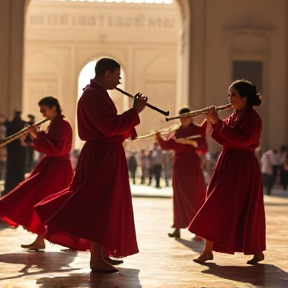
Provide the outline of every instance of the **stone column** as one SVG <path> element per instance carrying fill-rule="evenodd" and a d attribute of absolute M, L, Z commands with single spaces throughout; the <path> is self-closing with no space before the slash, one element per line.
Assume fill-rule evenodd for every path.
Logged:
<path fill-rule="evenodd" d="M 190 2 L 186 0 L 178 0 L 177 2 L 179 10 L 180 16 L 180 29 L 178 37 L 179 37 L 177 52 L 178 57 L 177 61 L 178 65 L 177 70 L 177 90 L 175 100 L 175 112 L 179 111 L 183 107 L 189 105 L 189 85 L 190 73 L 189 75 L 190 67 Z"/>
<path fill-rule="evenodd" d="M 28 4 L 28 0 L 1 0 L 0 3 L 0 78 L 0 113 L 9 118 L 13 115 L 13 110 L 22 108 L 22 90 L 23 68 L 24 27 L 25 11 Z"/>
<path fill-rule="evenodd" d="M 177 111 L 182 105 L 189 105 L 192 110 L 203 108 L 205 104 L 205 52 L 206 46 L 205 42 L 206 28 L 206 0 L 178 0 L 181 16 L 180 41 L 178 52 L 178 87 L 176 103 L 176 107 Z"/>
<path fill-rule="evenodd" d="M 189 60 L 189 89 L 188 87 L 189 95 L 189 105 L 191 108 L 193 110 L 205 107 L 205 69 L 206 65 L 205 61 L 206 39 L 206 0 L 199 1 L 197 0 L 189 1 L 190 10 L 189 33 L 190 51 Z"/>

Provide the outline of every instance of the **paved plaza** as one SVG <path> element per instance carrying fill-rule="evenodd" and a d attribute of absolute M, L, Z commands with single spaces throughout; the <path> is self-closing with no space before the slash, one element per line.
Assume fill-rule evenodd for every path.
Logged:
<path fill-rule="evenodd" d="M 48 243 L 45 252 L 27 252 L 20 248 L 20 244 L 32 242 L 35 236 L 21 228 L 13 229 L 2 223 L 0 227 L 0 288 L 50 288 L 103 287 L 108 288 L 117 287 L 121 288 L 134 287 L 216 287 L 220 288 L 241 287 L 288 287 L 288 243 L 287 239 L 288 221 L 288 193 L 280 190 L 274 190 L 272 196 L 265 196 L 267 228 L 267 250 L 265 254 L 266 258 L 261 264 L 253 266 L 245 264 L 250 257 L 241 254 L 229 255 L 218 253 L 214 253 L 214 260 L 204 265 L 200 265 L 192 261 L 202 250 L 204 242 L 192 241 L 193 235 L 186 230 L 182 232 L 181 239 L 170 239 L 166 234 L 172 231 L 172 209 L 171 188 L 155 189 L 151 187 L 136 185 L 132 185 L 135 220 L 140 253 L 124 259 L 124 264 L 119 266 L 120 272 L 115 274 L 90 273 L 89 264 L 89 253 L 72 251 L 60 246 Z"/>

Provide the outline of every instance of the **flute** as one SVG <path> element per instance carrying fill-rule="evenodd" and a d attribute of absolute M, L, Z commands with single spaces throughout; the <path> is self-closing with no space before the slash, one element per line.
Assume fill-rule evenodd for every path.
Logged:
<path fill-rule="evenodd" d="M 160 130 L 152 131 L 146 134 L 141 136 L 137 136 L 134 140 L 135 142 L 135 140 L 139 140 L 147 138 L 153 136 L 160 131 L 161 135 L 166 135 L 177 130 L 179 127 L 179 125 L 172 125 L 171 127 L 162 129 Z"/>
<path fill-rule="evenodd" d="M 0 143 L 0 148 L 4 147 L 9 143 L 19 138 L 24 134 L 25 134 L 30 126 L 30 125 L 22 129 L 14 134 L 7 137 L 3 140 Z M 44 119 L 40 121 L 35 123 L 35 125 L 40 125 L 45 122 L 49 120 L 49 119 L 45 118 L 47 119 Z"/>
<path fill-rule="evenodd" d="M 146 106 L 166 116 L 169 116 L 169 111 L 166 112 L 148 103 L 146 103 Z M 131 98 L 133 98 L 135 97 L 131 94 L 130 94 L 127 92 L 117 87 L 115 89 L 122 93 L 123 94 Z"/>
<path fill-rule="evenodd" d="M 168 121 L 181 118 L 188 117 L 188 116 L 192 117 L 197 116 L 203 114 L 204 114 L 212 108 L 209 107 L 204 108 L 199 110 L 196 110 L 181 114 L 177 116 L 168 118 L 164 118 L 167 120 L 165 121 Z M 216 112 L 217 111 L 220 111 L 226 109 L 231 108 L 231 104 L 229 103 L 227 104 L 215 107 Z"/>

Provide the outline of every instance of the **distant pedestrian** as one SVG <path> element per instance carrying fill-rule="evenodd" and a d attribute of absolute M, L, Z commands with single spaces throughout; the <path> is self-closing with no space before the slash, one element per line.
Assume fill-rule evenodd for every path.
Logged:
<path fill-rule="evenodd" d="M 263 189 L 265 194 L 270 195 L 271 193 L 271 192 L 273 184 L 273 169 L 271 161 L 271 156 L 273 153 L 273 151 L 272 150 L 268 150 L 262 154 L 261 161 L 261 169 L 263 185 Z"/>
<path fill-rule="evenodd" d="M 153 147 L 149 154 L 150 159 L 150 163 L 153 175 L 155 178 L 156 183 L 155 184 L 155 188 L 161 188 L 160 183 L 161 174 L 162 168 L 162 150 L 157 142 L 154 142 Z M 151 180 L 153 179 L 150 179 L 149 184 L 151 184 Z"/>
<path fill-rule="evenodd" d="M 23 181 L 25 176 L 25 163 L 26 149 L 21 143 L 20 139 L 17 139 L 6 145 L 7 153 L 6 172 L 4 193 L 3 191 L 2 196 L 7 194 L 16 187 L 19 183 Z M 21 115 L 21 111 L 14 111 L 14 117 L 11 121 L 7 120 L 3 123 L 6 127 L 6 137 L 10 136 L 18 132 L 25 127 L 26 122 L 22 120 Z"/>
<path fill-rule="evenodd" d="M 137 166 L 136 153 L 134 152 L 132 152 L 130 156 L 128 158 L 128 170 L 130 174 L 130 178 L 132 179 L 134 185 L 136 183 L 136 179 L 135 181 L 136 175 Z"/>

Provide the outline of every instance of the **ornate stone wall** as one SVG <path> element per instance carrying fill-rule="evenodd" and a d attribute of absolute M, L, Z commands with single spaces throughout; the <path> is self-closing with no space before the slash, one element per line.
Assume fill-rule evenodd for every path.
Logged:
<path fill-rule="evenodd" d="M 125 73 L 124 86 L 129 93 L 134 94 L 139 91 L 148 96 L 150 102 L 154 105 L 170 111 L 171 115 L 175 114 L 176 98 L 178 30 L 180 17 L 173 5 L 138 4 L 134 5 L 122 3 L 61 2 L 41 2 L 32 0 L 26 18 L 26 35 L 24 106 L 25 113 L 37 109 L 37 92 L 39 99 L 47 94 L 54 95 L 62 102 L 63 112 L 76 129 L 76 107 L 78 96 L 78 76 L 82 69 L 89 61 L 93 61 L 103 56 L 111 56 L 120 62 Z M 142 122 L 137 128 L 139 136 L 148 130 L 166 127 L 165 118 L 154 111 L 147 109 L 141 114 Z M 119 99 L 127 97 L 118 92 L 112 92 L 119 112 L 123 111 L 125 104 Z"/>

